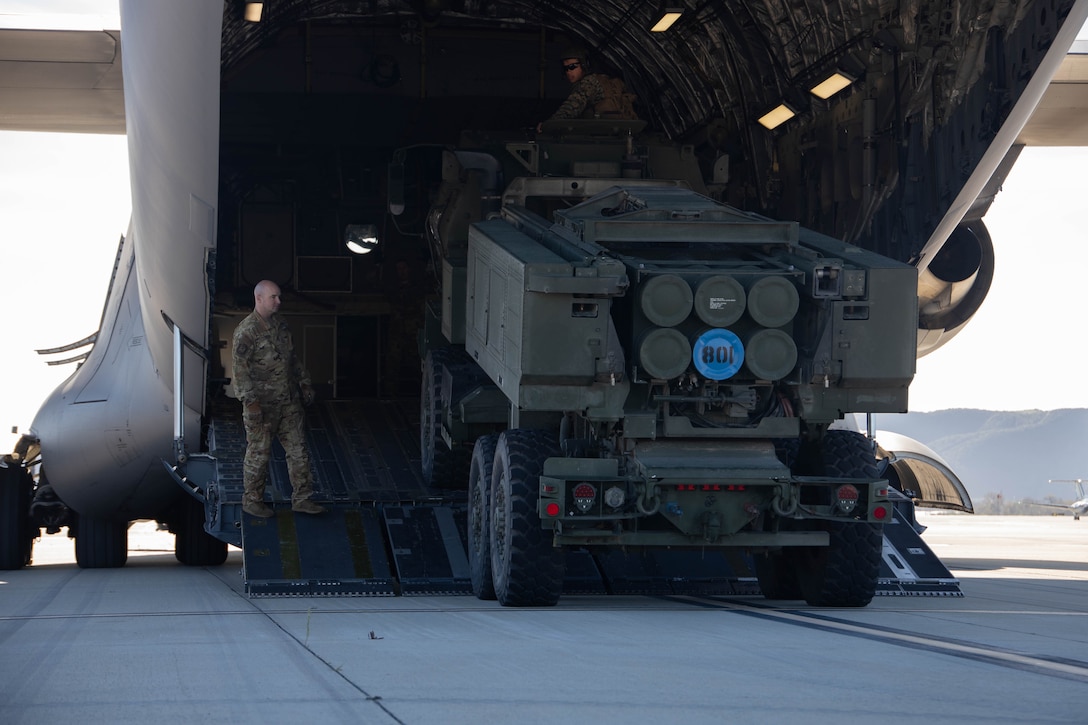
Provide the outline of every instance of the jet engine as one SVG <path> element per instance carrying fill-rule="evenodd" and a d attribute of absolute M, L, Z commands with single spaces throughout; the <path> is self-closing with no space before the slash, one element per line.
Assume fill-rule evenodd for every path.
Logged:
<path fill-rule="evenodd" d="M 954 337 L 976 313 L 987 296 L 992 283 L 994 267 L 994 251 L 991 238 L 982 219 L 962 222 L 953 232 L 927 267 L 919 270 L 918 289 L 919 323 L 917 357 L 921 357 L 932 352 Z"/>

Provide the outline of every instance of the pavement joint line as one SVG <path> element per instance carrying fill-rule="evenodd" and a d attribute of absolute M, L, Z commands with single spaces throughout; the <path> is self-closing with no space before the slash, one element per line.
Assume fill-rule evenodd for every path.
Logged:
<path fill-rule="evenodd" d="M 1078 663 L 1057 661 L 1016 652 L 967 643 L 948 641 L 922 635 L 879 629 L 834 619 L 815 613 L 805 613 L 763 606 L 755 606 L 743 603 L 709 599 L 688 595 L 678 595 L 674 599 L 689 601 L 694 604 L 719 608 L 761 618 L 782 620 L 792 624 L 825 630 L 897 645 L 927 650 L 1065 678 L 1088 683 L 1088 662 Z"/>

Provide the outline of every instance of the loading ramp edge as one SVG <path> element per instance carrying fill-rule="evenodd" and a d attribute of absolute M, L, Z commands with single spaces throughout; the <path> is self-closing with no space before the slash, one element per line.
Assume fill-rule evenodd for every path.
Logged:
<path fill-rule="evenodd" d="M 467 554 L 467 511 L 464 504 L 367 505 L 332 503 L 328 513 L 317 516 L 295 514 L 287 507 L 277 507 L 275 518 L 259 519 L 240 512 L 244 587 L 249 596 L 388 596 L 471 595 Z M 655 550 L 637 552 L 574 550 L 567 550 L 564 592 L 569 595 L 760 595 L 751 558 L 732 548 L 699 551 Z M 926 545 L 912 525 L 898 515 L 886 525 L 877 596 L 963 596 L 959 583 Z"/>

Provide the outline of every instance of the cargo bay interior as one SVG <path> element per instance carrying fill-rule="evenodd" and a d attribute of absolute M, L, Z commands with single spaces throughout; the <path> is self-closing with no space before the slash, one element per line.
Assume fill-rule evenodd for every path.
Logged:
<path fill-rule="evenodd" d="M 437 295 L 437 280 L 425 237 L 426 215 L 440 181 L 441 148 L 456 143 L 463 128 L 503 128 L 528 141 L 533 126 L 562 99 L 565 84 L 547 55 L 558 51 L 540 45 L 542 34 L 535 30 L 429 30 L 424 51 L 418 18 L 365 24 L 308 22 L 290 25 L 232 64 L 224 62 L 221 122 L 220 211 L 213 325 L 227 346 L 234 326 L 252 307 L 252 288 L 261 278 L 277 281 L 284 290 L 283 310 L 321 398 L 393 397 L 418 395 L 420 366 L 416 338 L 425 301 Z M 344 245 L 347 225 L 374 225 L 380 243 L 370 254 L 354 254 Z M 395 154 L 404 161 L 403 214 L 388 213 L 388 168 Z M 229 349 L 221 345 L 220 361 L 229 378 Z M 539 98 L 541 87 L 553 100 Z"/>
<path fill-rule="evenodd" d="M 464 129 L 504 130 L 516 140 L 531 141 L 536 124 L 555 109 L 569 88 L 558 67 L 559 56 L 573 44 L 589 50 L 594 69 L 623 77 L 649 130 L 693 148 L 712 195 L 735 206 L 799 224 L 905 262 L 914 262 L 990 143 L 1072 5 L 1068 0 L 1038 3 L 1022 13 L 1004 5 L 965 3 L 958 6 L 812 3 L 781 7 L 756 3 L 675 3 L 676 23 L 666 32 L 652 32 L 659 3 L 432 0 L 281 0 L 264 3 L 261 22 L 246 22 L 242 1 L 224 3 L 222 59 L 220 203 L 214 310 L 219 339 L 250 306 L 252 284 L 266 276 L 281 283 L 304 355 L 322 395 L 338 397 L 407 393 L 416 390 L 417 360 L 408 365 L 413 341 L 399 338 L 407 325 L 398 310 L 414 315 L 437 282 L 424 236 L 425 213 L 438 182 L 438 145 L 454 144 Z M 928 345 L 937 346 L 971 317 L 985 297 L 994 253 L 981 218 L 1019 148 L 1015 148 L 951 236 L 932 270 L 972 288 L 955 307 L 919 321 Z M 382 241 L 372 254 L 355 258 L 342 245 L 347 224 L 374 224 Z M 405 162 L 403 215 L 388 214 L 387 166 L 399 148 Z M 809 89 L 832 70 L 847 86 L 823 99 Z M 758 120 L 779 105 L 794 115 L 771 129 Z"/>

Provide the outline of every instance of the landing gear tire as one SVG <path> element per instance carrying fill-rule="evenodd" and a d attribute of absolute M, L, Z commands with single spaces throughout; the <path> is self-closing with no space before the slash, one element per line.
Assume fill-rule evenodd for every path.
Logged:
<path fill-rule="evenodd" d="M 460 351 L 449 348 L 436 348 L 427 352 L 424 362 L 421 389 L 420 431 L 421 467 L 424 484 L 443 489 L 464 488 L 471 455 L 470 449 L 460 446 L 451 450 L 442 438 L 442 371 L 444 366 L 468 360 Z"/>
<path fill-rule="evenodd" d="M 178 506 L 179 511 L 175 533 L 175 557 L 181 563 L 188 566 L 221 566 L 227 558 L 227 544 L 206 533 L 204 527 L 205 513 L 203 505 L 192 496 L 186 496 Z"/>
<path fill-rule="evenodd" d="M 12 570 L 19 569 L 31 563 L 33 543 L 38 533 L 29 515 L 33 485 L 33 481 L 28 472 L 20 466 L 0 463 L 0 570 Z"/>
<path fill-rule="evenodd" d="M 806 548 L 797 552 L 796 567 L 800 586 L 806 602 L 812 606 L 831 607 L 865 607 L 875 595 L 883 546 L 882 524 L 819 521 L 814 528 L 829 533 L 829 546 Z M 826 476 L 850 478 L 878 478 L 878 469 L 871 442 L 861 434 L 852 431 L 830 430 L 825 433 L 821 448 Z"/>
<path fill-rule="evenodd" d="M 82 569 L 117 568 L 123 566 L 127 560 L 127 542 L 128 522 L 100 519 L 80 515 L 76 517 L 75 552 L 77 565 Z"/>
<path fill-rule="evenodd" d="M 537 508 L 539 493 L 539 477 L 546 459 L 558 454 L 558 443 L 555 436 L 549 432 L 514 429 L 505 431 L 498 440 L 491 486 L 490 530 L 491 566 L 496 597 L 502 606 L 554 606 L 562 592 L 564 560 L 562 549 L 553 546 L 551 532 L 542 528 Z"/>
<path fill-rule="evenodd" d="M 490 489 L 496 449 L 499 434 L 488 434 L 477 439 L 470 464 L 469 479 L 468 536 L 468 556 L 473 595 L 482 600 L 492 600 L 496 598 L 491 567 L 491 555 L 489 525 L 489 513 L 491 502 Z"/>

